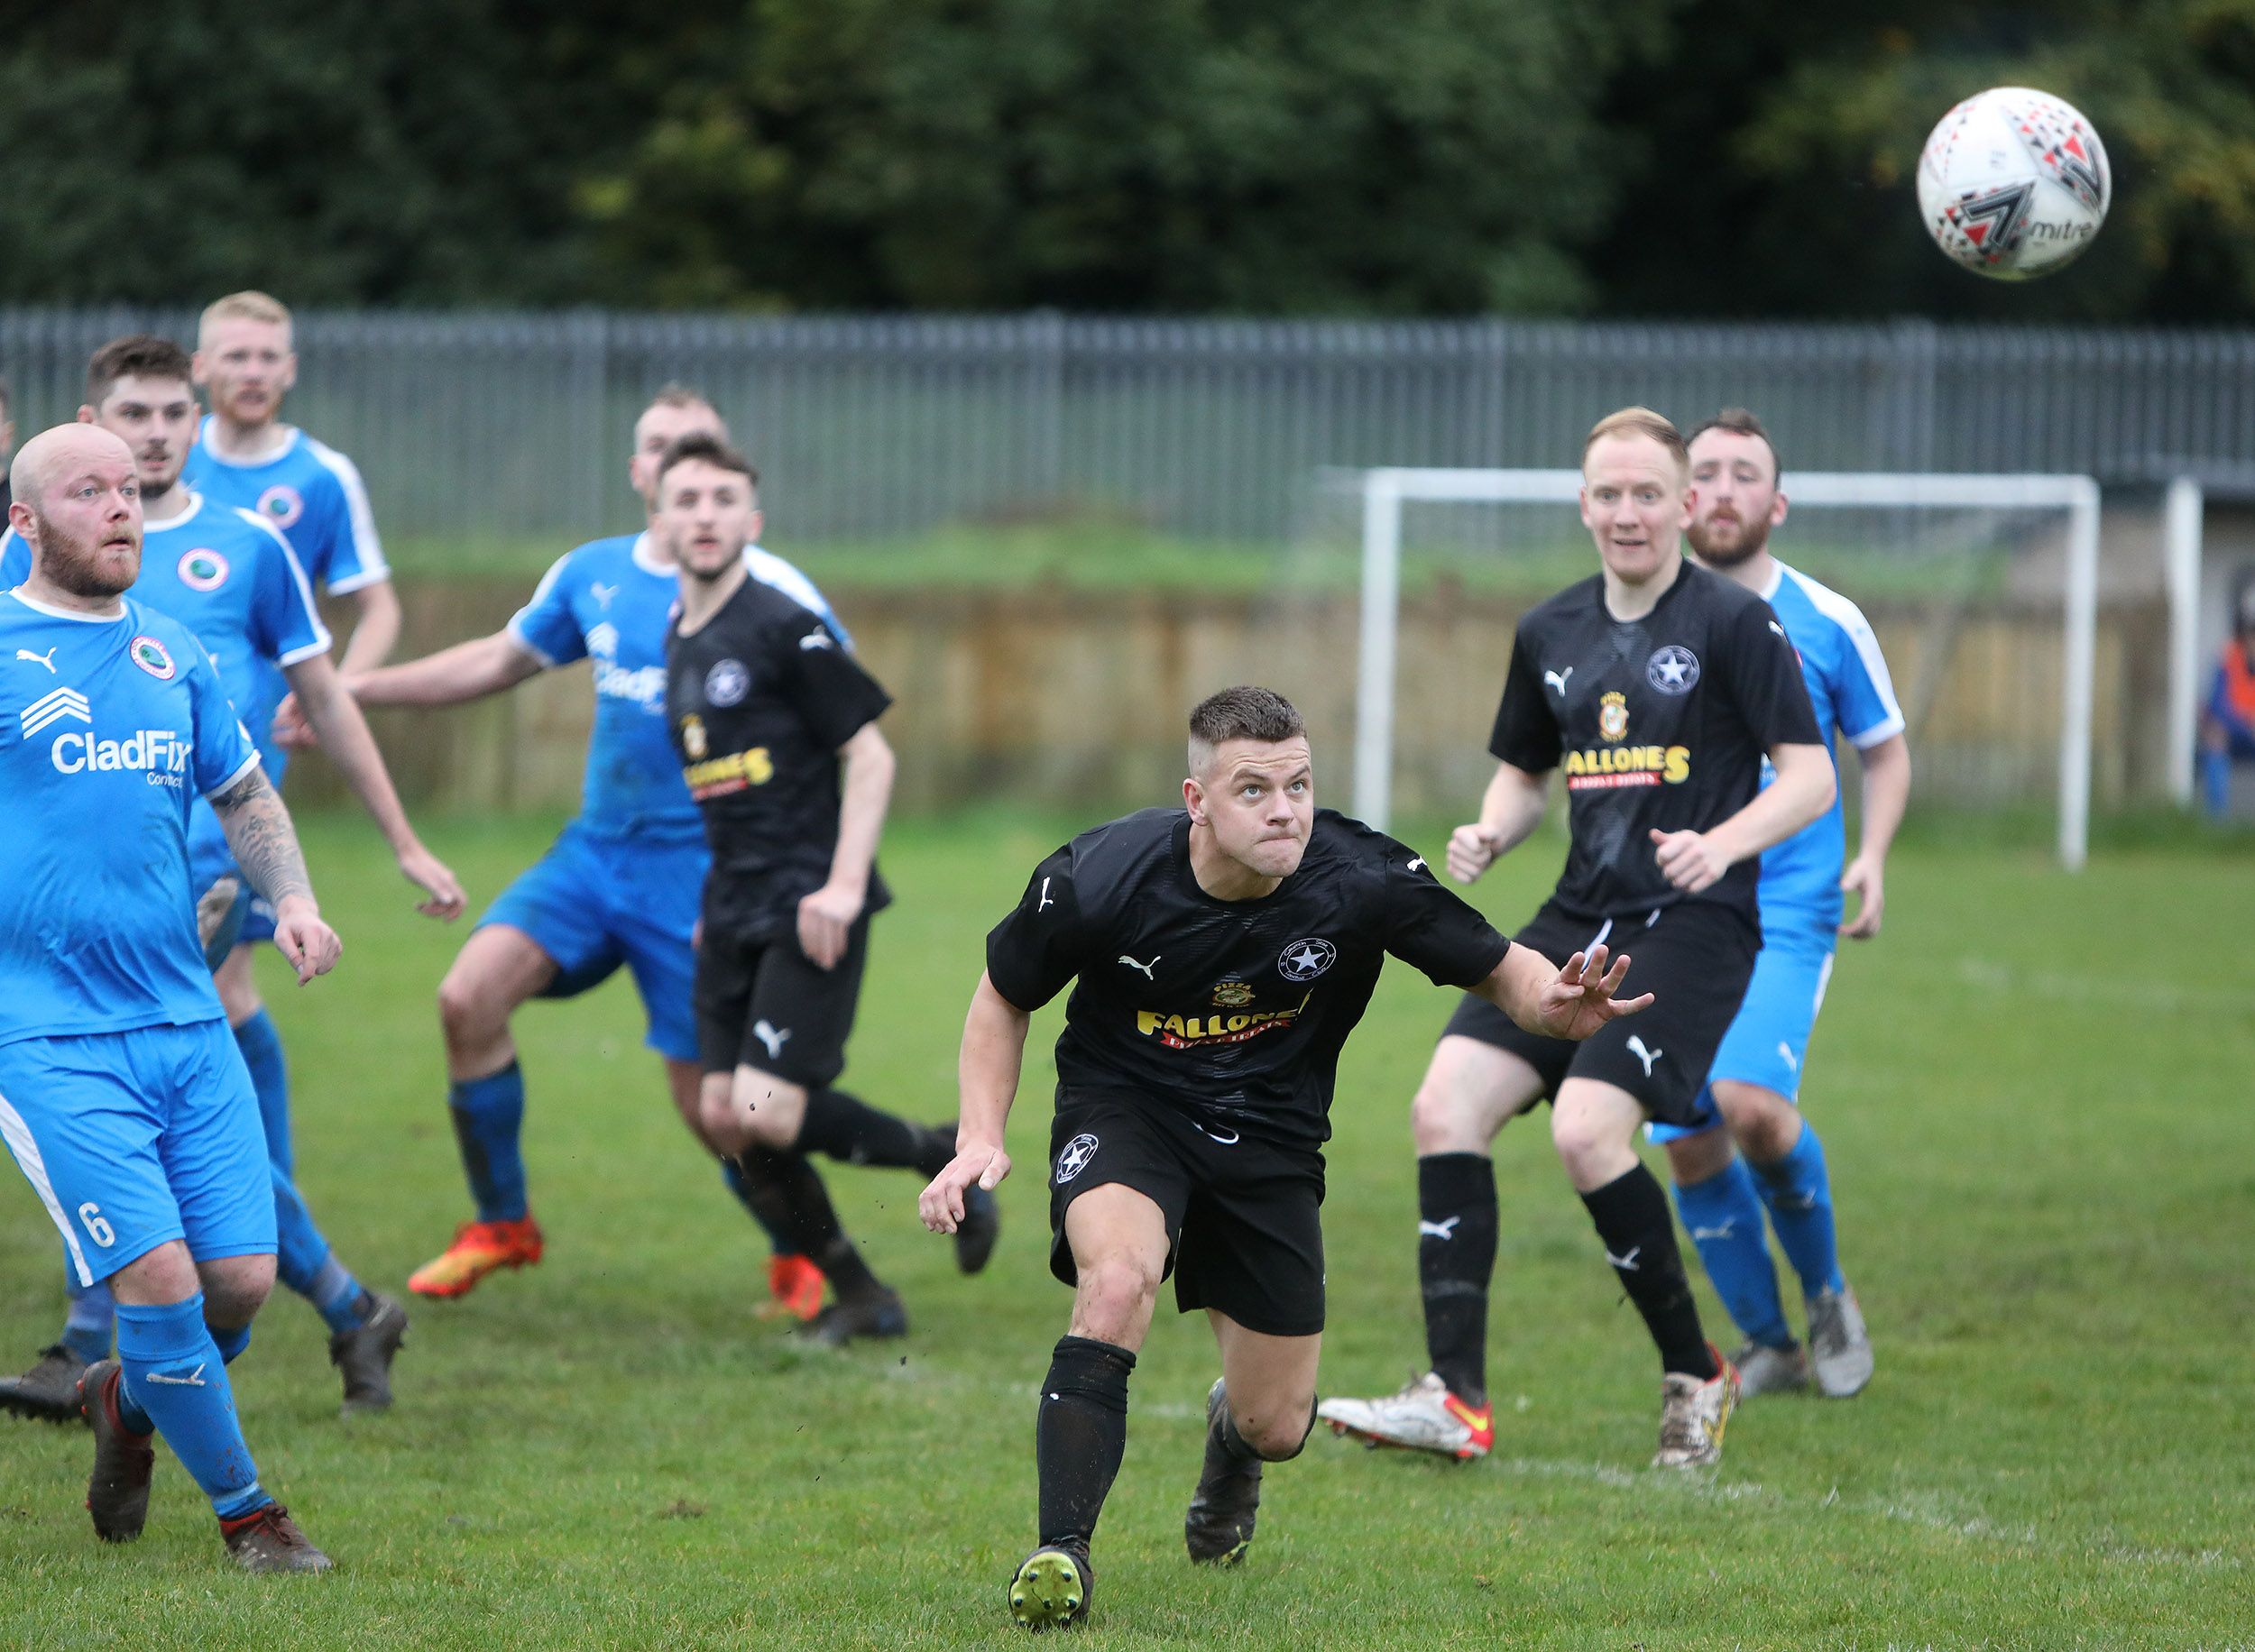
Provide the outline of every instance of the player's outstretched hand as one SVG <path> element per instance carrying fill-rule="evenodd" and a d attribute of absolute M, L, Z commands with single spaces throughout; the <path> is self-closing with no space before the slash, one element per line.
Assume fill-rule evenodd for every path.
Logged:
<path fill-rule="evenodd" d="M 827 884 L 801 899 L 797 911 L 797 932 L 803 952 L 818 967 L 827 971 L 837 964 L 846 950 L 851 925 L 860 916 L 864 899 L 861 894 Z"/>
<path fill-rule="evenodd" d="M 1706 834 L 1689 831 L 1665 832 L 1653 829 L 1649 835 L 1657 847 L 1656 858 L 1660 870 L 1673 886 L 1693 895 L 1712 886 L 1728 871 L 1730 864 Z"/>
<path fill-rule="evenodd" d="M 999 1145 L 976 1145 L 961 1151 L 930 1182 L 919 1198 L 919 1216 L 927 1228 L 934 1233 L 954 1234 L 964 1216 L 964 1194 L 972 1184 L 991 1192 L 1010 1173 L 1011 1161 Z"/>
<path fill-rule="evenodd" d="M 417 904 L 418 913 L 450 922 L 461 915 L 466 903 L 465 893 L 449 868 L 418 843 L 399 856 L 399 867 L 407 879 L 424 891 L 427 898 Z"/>
<path fill-rule="evenodd" d="M 286 895 L 276 909 L 274 943 L 297 973 L 299 986 L 334 968 L 341 954 L 341 940 L 320 917 L 315 904 L 302 895 Z"/>
<path fill-rule="evenodd" d="M 272 737 L 284 749 L 303 750 L 317 748 L 319 745 L 318 736 L 299 705 L 297 696 L 293 693 L 286 694 L 275 711 L 271 726 Z"/>
<path fill-rule="evenodd" d="M 1854 918 L 1839 925 L 1838 934 L 1851 940 L 1866 940 L 1876 936 L 1881 930 L 1884 905 L 1883 874 L 1881 863 L 1868 857 L 1858 856 L 1844 871 L 1840 886 L 1843 894 L 1860 897 L 1860 908 Z"/>
<path fill-rule="evenodd" d="M 1612 1020 L 1641 1011 L 1654 1001 L 1650 992 L 1625 1001 L 1615 997 L 1632 961 L 1626 953 L 1619 955 L 1607 968 L 1607 949 L 1600 943 L 1587 953 L 1576 952 L 1542 992 L 1535 1012 L 1542 1031 L 1551 1036 L 1577 1041 L 1586 1039 Z"/>
<path fill-rule="evenodd" d="M 1459 826 L 1452 832 L 1444 857 L 1446 868 L 1452 878 L 1460 883 L 1471 885 L 1492 865 L 1496 857 L 1496 841 L 1486 827 L 1475 822 Z"/>

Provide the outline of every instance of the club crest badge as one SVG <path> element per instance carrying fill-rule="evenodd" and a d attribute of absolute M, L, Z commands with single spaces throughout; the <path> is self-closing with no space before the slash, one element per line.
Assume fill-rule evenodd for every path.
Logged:
<path fill-rule="evenodd" d="M 1089 1165 L 1099 1147 L 1099 1138 L 1092 1134 L 1082 1133 L 1071 1139 L 1058 1155 L 1054 1170 L 1054 1183 L 1061 1187 L 1074 1179 Z"/>
<path fill-rule="evenodd" d="M 1701 670 L 1698 658 L 1689 649 L 1678 645 L 1667 645 L 1656 650 L 1647 661 L 1647 678 L 1652 686 L 1664 693 L 1677 695 L 1688 693 L 1698 682 Z"/>
<path fill-rule="evenodd" d="M 1605 693 L 1600 700 L 1598 724 L 1600 737 L 1607 742 L 1617 743 L 1625 739 L 1628 731 L 1629 715 L 1625 695 L 1616 691 Z"/>
<path fill-rule="evenodd" d="M 129 647 L 129 654 L 134 664 L 152 676 L 161 681 L 171 681 L 177 675 L 177 665 L 163 643 L 150 635 L 143 634 L 133 637 Z"/>
<path fill-rule="evenodd" d="M 745 665 L 733 658 L 725 658 L 712 665 L 705 677 L 704 686 L 708 702 L 714 707 L 723 709 L 735 706 L 744 700 L 750 686 L 750 675 Z"/>
<path fill-rule="evenodd" d="M 304 500 L 298 491 L 284 484 L 276 484 L 262 491 L 257 501 L 256 511 L 280 529 L 287 529 L 297 524 L 303 515 Z"/>
<path fill-rule="evenodd" d="M 1286 978 L 1296 982 L 1312 980 L 1326 972 L 1336 962 L 1337 948 L 1327 940 L 1310 938 L 1293 941 L 1281 953 L 1278 964 L 1279 972 Z"/>
<path fill-rule="evenodd" d="M 217 589 L 226 582 L 231 566 L 223 554 L 207 547 L 190 549 L 180 557 L 177 568 L 178 575 L 183 584 L 198 592 L 208 592 Z"/>

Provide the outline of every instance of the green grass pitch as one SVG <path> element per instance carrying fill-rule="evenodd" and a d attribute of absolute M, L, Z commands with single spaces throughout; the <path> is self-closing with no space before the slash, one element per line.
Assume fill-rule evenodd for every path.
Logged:
<path fill-rule="evenodd" d="M 1469 1467 L 1353 1448 L 1325 1435 L 1269 1476 L 1259 1536 L 1244 1567 L 1220 1575 L 1188 1565 L 1180 1537 L 1214 1357 L 1206 1328 L 1163 1308 L 1134 1381 L 1128 1456 L 1099 1535 L 1094 1647 L 2218 1646 L 2255 1641 L 2255 1396 L 2247 1339 L 2255 1317 L 2255 949 L 2244 858 L 2119 849 L 2072 879 L 2028 853 L 1925 840 L 1899 852 L 1882 939 L 1844 954 L 1812 1056 L 1808 1104 L 1831 1154 L 1846 1261 L 1874 1330 L 1879 1375 L 1855 1402 L 1771 1398 L 1741 1411 L 1713 1475 L 1652 1474 L 1658 1383 L 1652 1357 L 1534 1120 L 1507 1129 L 1497 1148 L 1504 1233 L 1492 1325 L 1498 1453 Z M 803 1353 L 750 1313 L 762 1291 L 762 1247 L 670 1110 L 624 978 L 571 1005 L 533 1005 L 517 1023 L 529 1078 L 528 1162 L 548 1260 L 450 1304 L 417 1304 L 393 1413 L 344 1425 L 318 1317 L 279 1290 L 235 1380 L 262 1474 L 340 1564 L 327 1579 L 250 1580 L 229 1571 L 203 1501 L 165 1452 L 146 1537 L 106 1550 L 82 1513 L 87 1436 L 0 1418 L 0 1646 L 932 1647 L 1008 1643 L 1003 1581 L 1033 1538 L 1032 1399 L 1069 1300 L 1045 1273 L 1043 1182 L 1052 1009 L 1037 1018 L 998 1259 L 982 1279 L 956 1278 L 945 1242 L 922 1233 L 909 1176 L 833 1170 L 842 1212 L 912 1310 L 906 1345 Z M 306 835 L 345 962 L 303 993 L 266 971 L 292 1062 L 301 1183 L 340 1254 L 393 1291 L 468 1213 L 447 1122 L 431 992 L 463 933 L 420 921 L 363 825 L 323 818 Z M 986 928 L 1071 822 L 994 817 L 897 826 L 885 851 L 899 902 L 879 922 L 848 1081 L 874 1100 L 934 1120 L 953 1113 L 954 1045 Z M 1345 1056 L 1330 1156 L 1329 1392 L 1390 1390 L 1421 1360 L 1405 1104 L 1449 1001 L 1397 966 Z M 0 1358 L 27 1361 L 59 1322 L 59 1246 L 31 1191 L 11 1173 L 0 1196 Z M 547 821 L 446 825 L 432 836 L 481 901 L 545 847 Z M 1532 909 L 1558 851 L 1544 839 L 1478 891 L 1506 924 Z"/>

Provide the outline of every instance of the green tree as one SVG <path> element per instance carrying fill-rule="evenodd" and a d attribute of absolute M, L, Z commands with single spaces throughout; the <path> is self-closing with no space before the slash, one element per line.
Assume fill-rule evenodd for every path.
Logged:
<path fill-rule="evenodd" d="M 1607 80 L 1654 37 L 1666 0 L 1593 8 L 1560 0 L 1302 0 L 1293 6 L 1210 0 L 749 0 L 736 29 L 663 64 L 657 116 L 621 166 L 589 171 L 576 198 L 594 223 L 604 295 L 686 305 L 966 309 L 1048 305 L 1087 310 L 1404 314 L 1581 307 L 1592 292 L 1578 252 L 1599 230 L 1637 147 L 1592 117 Z"/>
<path fill-rule="evenodd" d="M 2244 322 L 2255 299 L 2255 0 L 2152 0 L 2143 5 L 2064 4 L 2041 8 L 1938 4 L 1849 5 L 1800 16 L 1748 0 L 1697 0 L 1680 18 L 1667 85 L 1623 85 L 1609 113 L 1651 130 L 1660 159 L 1635 180 L 1598 260 L 1606 308 L 1626 312 Z M 1928 245 L 1916 206 L 1915 168 L 1928 131 L 1956 101 L 1987 86 L 2035 85 L 2073 101 L 2100 130 L 2115 172 L 2111 218 L 2090 252 L 2065 271 L 2031 285 L 1993 282 L 1958 271 Z M 1658 241 L 1677 256 L 1637 256 Z"/>

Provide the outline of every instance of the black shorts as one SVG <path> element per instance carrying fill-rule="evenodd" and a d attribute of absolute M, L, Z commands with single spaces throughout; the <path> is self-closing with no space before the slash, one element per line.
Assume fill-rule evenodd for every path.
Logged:
<path fill-rule="evenodd" d="M 707 922 L 697 955 L 695 996 L 700 1057 L 707 1073 L 729 1071 L 742 1064 L 811 1089 L 833 1082 L 843 1070 L 845 1044 L 852 1028 L 867 953 L 869 918 L 865 913 L 850 927 L 846 951 L 833 969 L 822 970 L 804 954 L 794 932 L 751 941 Z"/>
<path fill-rule="evenodd" d="M 1569 1076 L 1610 1083 L 1635 1097 L 1652 1120 L 1674 1124 L 1692 1124 L 1709 1066 L 1744 996 L 1760 946 L 1759 927 L 1746 915 L 1713 902 L 1692 901 L 1606 923 L 1564 913 L 1549 902 L 1513 940 L 1559 964 L 1603 940 L 1612 954 L 1627 951 L 1632 960 L 1621 996 L 1653 992 L 1656 1002 L 1642 1012 L 1609 1023 L 1579 1043 L 1524 1032 L 1500 1009 L 1484 999 L 1467 994 L 1442 1033 L 1472 1039 L 1516 1054 L 1535 1069 L 1550 1098 Z"/>
<path fill-rule="evenodd" d="M 1265 1140 L 1239 1122 L 1200 1124 L 1191 1113 L 1132 1093 L 1069 1090 L 1061 1086 L 1051 1134 L 1051 1271 L 1068 1286 L 1078 1281 L 1064 1229 L 1067 1207 L 1091 1188 L 1118 1183 L 1148 1196 L 1164 1212 L 1170 1245 L 1165 1271 L 1173 1273 L 1179 1311 L 1214 1308 L 1256 1333 L 1283 1336 L 1316 1335 L 1324 1326 L 1324 1267 L 1320 1211 L 1325 1190 L 1323 1158 L 1312 1145 Z"/>

